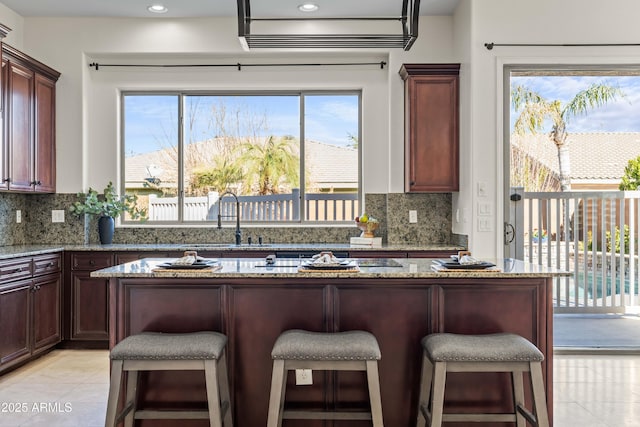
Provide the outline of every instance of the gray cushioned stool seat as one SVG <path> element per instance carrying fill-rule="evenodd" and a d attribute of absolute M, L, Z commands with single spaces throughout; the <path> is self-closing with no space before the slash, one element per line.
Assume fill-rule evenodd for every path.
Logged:
<path fill-rule="evenodd" d="M 376 339 L 371 333 L 364 331 L 351 331 L 332 333 L 313 332 L 301 330 L 290 330 L 281 334 L 276 341 L 272 350 L 272 359 L 281 359 L 312 360 L 320 361 L 345 360 L 381 360 L 381 353 Z"/>
<path fill-rule="evenodd" d="M 124 427 L 133 427 L 138 419 L 186 420 L 193 419 L 208 420 L 211 427 L 233 427 L 232 412 L 226 358 L 227 337 L 221 333 L 209 331 L 187 333 L 177 333 L 143 332 L 126 337 L 113 347 L 110 352 L 111 366 L 111 376 L 105 423 L 105 427 L 116 427 L 124 423 Z M 207 409 L 138 407 L 138 388 L 139 374 L 143 371 L 202 371 L 205 383 Z M 120 391 L 124 391 L 122 399 Z"/>
<path fill-rule="evenodd" d="M 544 356 L 540 350 L 530 342 L 517 334 L 503 333 L 480 335 L 466 335 L 443 333 L 428 335 L 422 339 L 422 345 L 431 361 L 476 361 L 480 362 L 487 361 L 505 362 L 514 361 L 544 361 Z"/>
<path fill-rule="evenodd" d="M 147 332 L 127 337 L 120 342 L 112 349 L 109 357 L 113 360 L 218 360 L 227 342 L 227 336 L 216 332 L 203 331 L 199 332 L 178 334 Z"/>
<path fill-rule="evenodd" d="M 283 332 L 276 340 L 272 352 L 273 365 L 267 427 L 282 427 L 283 419 L 314 420 L 328 419 L 347 421 L 364 420 L 371 421 L 373 427 L 383 427 L 382 406 L 378 370 L 378 362 L 381 358 L 381 352 L 375 336 L 369 332 L 356 330 L 328 333 L 295 329 Z M 370 409 L 340 407 L 323 410 L 313 409 L 309 410 L 298 406 L 285 410 L 285 399 L 288 372 L 300 369 L 314 371 L 364 371 L 369 395 Z"/>
<path fill-rule="evenodd" d="M 439 427 L 445 422 L 461 423 L 465 425 L 478 422 L 483 423 L 489 422 L 510 423 L 519 427 L 530 425 L 538 427 L 549 427 L 548 414 L 542 370 L 543 354 L 535 345 L 522 336 L 511 333 L 500 333 L 480 335 L 468 335 L 445 333 L 436 333 L 424 337 L 421 342 L 423 348 L 422 369 L 416 427 Z M 450 408 L 445 414 L 445 383 L 449 372 L 465 373 L 472 372 L 489 372 L 510 374 L 512 386 L 511 405 L 507 404 L 504 411 L 483 413 L 453 410 Z M 525 396 L 524 379 L 528 377 L 532 402 L 527 402 Z M 470 381 L 465 387 L 479 387 L 481 391 L 492 384 L 474 384 Z"/>

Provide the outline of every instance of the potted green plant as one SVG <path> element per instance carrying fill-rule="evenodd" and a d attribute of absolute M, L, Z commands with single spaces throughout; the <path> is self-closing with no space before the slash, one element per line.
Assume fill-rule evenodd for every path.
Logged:
<path fill-rule="evenodd" d="M 101 194 L 90 187 L 87 193 L 77 193 L 80 200 L 73 203 L 69 209 L 71 213 L 77 216 L 88 215 L 98 216 L 98 230 L 101 244 L 111 244 L 115 228 L 115 218 L 124 213 L 128 213 L 133 220 L 146 218 L 146 210 L 142 209 L 137 206 L 137 195 L 128 195 L 120 196 L 117 194 L 112 182 L 110 181 Z"/>

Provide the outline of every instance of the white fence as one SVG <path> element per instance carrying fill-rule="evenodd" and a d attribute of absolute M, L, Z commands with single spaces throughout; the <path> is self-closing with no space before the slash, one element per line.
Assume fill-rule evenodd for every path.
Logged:
<path fill-rule="evenodd" d="M 238 196 L 242 221 L 264 221 L 268 222 L 295 221 L 300 221 L 300 189 L 293 189 L 292 193 L 260 196 Z M 359 213 L 359 204 L 357 194 L 353 193 L 311 193 L 305 195 L 305 209 L 307 221 L 345 221 L 352 220 Z M 184 197 L 183 220 L 188 221 L 216 221 L 219 211 L 225 220 L 229 218 L 235 218 L 236 212 L 236 203 L 234 197 L 226 196 L 219 200 L 219 193 L 211 192 L 206 197 Z M 148 216 L 149 221 L 178 221 L 179 198 L 175 197 L 168 198 L 151 195 L 149 199 Z"/>
<path fill-rule="evenodd" d="M 556 312 L 595 312 L 618 313 L 637 310 L 639 304 L 638 291 L 640 280 L 638 264 L 638 243 L 640 236 L 638 225 L 638 214 L 640 210 L 640 192 L 586 192 L 520 192 L 522 199 L 516 202 L 515 223 L 523 225 L 516 228 L 517 237 L 523 248 L 523 259 L 528 262 L 561 268 L 573 272 L 571 277 L 555 278 L 554 299 Z"/>

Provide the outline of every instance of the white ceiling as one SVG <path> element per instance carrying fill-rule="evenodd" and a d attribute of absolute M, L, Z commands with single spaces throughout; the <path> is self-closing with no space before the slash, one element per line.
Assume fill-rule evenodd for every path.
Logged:
<path fill-rule="evenodd" d="M 23 17 L 117 17 L 176 18 L 226 16 L 237 16 L 237 0 L 0 0 L 0 2 Z M 400 16 L 402 0 L 311 0 L 319 6 L 319 11 L 313 14 L 314 17 L 377 17 L 384 16 L 393 17 Z M 297 10 L 297 6 L 307 0 L 251 0 L 251 17 L 290 17 L 307 15 Z M 451 15 L 460 0 L 422 0 L 420 4 L 420 15 Z M 153 14 L 147 11 L 148 6 L 157 3 L 163 4 L 170 10 L 164 14 Z"/>

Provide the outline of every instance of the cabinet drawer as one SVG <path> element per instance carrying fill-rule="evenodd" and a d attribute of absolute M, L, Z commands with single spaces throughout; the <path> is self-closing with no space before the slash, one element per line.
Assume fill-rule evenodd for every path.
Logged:
<path fill-rule="evenodd" d="M 61 271 L 61 256 L 58 254 L 54 255 L 47 255 L 34 257 L 33 260 L 34 276 L 52 273 L 57 273 Z"/>
<path fill-rule="evenodd" d="M 19 279 L 30 278 L 32 275 L 32 258 L 19 258 L 8 261 L 0 262 L 0 282 L 9 281 Z"/>
<path fill-rule="evenodd" d="M 91 271 L 112 266 L 112 254 L 107 252 L 103 253 L 87 252 L 89 253 L 76 253 L 72 254 L 71 267 L 74 270 L 84 270 Z"/>

